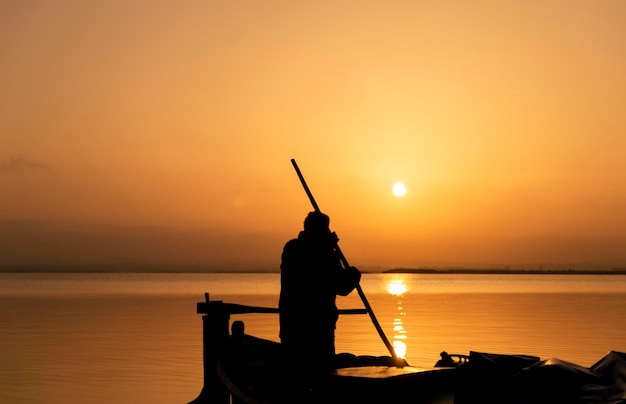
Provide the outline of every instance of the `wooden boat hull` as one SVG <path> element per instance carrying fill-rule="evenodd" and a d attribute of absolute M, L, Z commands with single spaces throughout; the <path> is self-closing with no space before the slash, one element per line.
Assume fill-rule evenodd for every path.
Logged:
<path fill-rule="evenodd" d="M 401 367 L 394 366 L 391 357 L 356 356 L 348 354 L 337 355 L 337 368 L 321 373 L 312 373 L 302 364 L 282 358 L 280 344 L 244 334 L 238 337 L 231 337 L 218 362 L 218 372 L 223 383 L 238 401 L 246 403 L 321 403 L 328 404 L 353 402 L 362 404 L 395 402 L 416 403 L 453 403 L 454 368 L 438 368 L 426 369 L 407 366 Z"/>
<path fill-rule="evenodd" d="M 327 383 L 328 389 L 333 401 L 337 403 L 441 403 L 454 403 L 455 372 L 453 368 L 425 368 L 405 367 L 399 368 L 391 366 L 364 366 L 359 367 L 342 368 L 334 370 Z"/>

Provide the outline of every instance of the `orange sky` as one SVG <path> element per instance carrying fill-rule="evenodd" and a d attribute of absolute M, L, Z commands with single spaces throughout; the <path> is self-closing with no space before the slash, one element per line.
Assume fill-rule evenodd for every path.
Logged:
<path fill-rule="evenodd" d="M 350 263 L 365 268 L 436 266 L 626 267 L 626 121 L 623 116 L 626 105 L 626 1 L 392 1 L 388 2 L 198 1 L 60 1 L 4 1 L 0 7 L 0 264 L 84 264 L 103 263 L 198 264 L 221 268 L 277 268 L 284 241 L 296 235 L 310 206 L 289 160 L 296 158 L 322 210 L 331 215 L 331 224 Z M 409 190 L 404 198 L 393 197 L 390 186 L 401 179 Z"/>

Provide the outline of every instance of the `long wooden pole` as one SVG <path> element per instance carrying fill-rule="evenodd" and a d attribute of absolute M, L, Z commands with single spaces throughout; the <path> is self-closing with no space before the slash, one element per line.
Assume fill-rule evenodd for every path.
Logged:
<path fill-rule="evenodd" d="M 369 315 L 374 326 L 397 366 L 402 366 L 402 362 L 398 358 L 392 345 L 389 341 L 379 323 L 359 283 L 357 284 L 356 289 Z M 299 168 L 294 158 L 291 162 L 313 207 L 316 212 L 321 212 Z M 350 266 L 347 260 L 341 250 L 338 244 L 335 244 L 335 249 L 339 256 L 342 263 L 345 268 L 349 268 Z"/>

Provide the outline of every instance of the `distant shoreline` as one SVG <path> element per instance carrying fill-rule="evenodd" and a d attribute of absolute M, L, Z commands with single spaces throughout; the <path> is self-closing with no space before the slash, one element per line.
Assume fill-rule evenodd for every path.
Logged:
<path fill-rule="evenodd" d="M 165 274 L 188 273 L 192 274 L 213 273 L 276 273 L 280 271 L 273 269 L 259 269 L 253 270 L 235 269 L 227 268 L 222 270 L 212 266 L 190 265 L 122 265 L 43 265 L 21 266 L 0 266 L 0 273 L 110 273 L 114 274 L 131 273 L 160 273 Z"/>
<path fill-rule="evenodd" d="M 626 275 L 626 268 L 620 268 L 597 270 L 565 269 L 512 269 L 466 269 L 462 268 L 440 269 L 418 268 L 414 269 L 408 268 L 397 268 L 381 271 L 384 273 L 396 273 L 419 274 L 466 274 L 489 275 L 522 275 L 526 274 L 531 275 Z"/>
<path fill-rule="evenodd" d="M 226 268 L 220 269 L 212 266 L 192 265 L 97 265 L 71 265 L 67 266 L 59 265 L 35 265 L 31 266 L 0 266 L 0 273 L 110 273 L 114 274 L 131 273 L 140 273 L 175 274 L 179 273 L 200 274 L 222 273 L 235 274 L 258 274 L 281 273 L 278 269 L 271 268 L 267 269 L 244 269 Z M 626 268 L 600 269 L 517 269 L 495 268 L 393 268 L 374 270 L 362 269 L 362 273 L 403 274 L 420 274 L 424 275 L 439 274 L 499 275 L 626 275 Z"/>

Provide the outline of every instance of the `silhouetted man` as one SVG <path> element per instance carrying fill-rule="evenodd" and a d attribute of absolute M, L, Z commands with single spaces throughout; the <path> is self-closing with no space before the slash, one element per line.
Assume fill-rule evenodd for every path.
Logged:
<path fill-rule="evenodd" d="M 279 303 L 280 319 L 280 336 L 282 345 L 288 358 L 304 362 L 313 368 L 320 369 L 330 365 L 335 354 L 334 335 L 338 312 L 335 301 L 337 295 L 347 296 L 357 285 L 362 274 L 354 267 L 343 269 L 339 255 L 335 248 L 338 240 L 336 234 L 329 230 L 329 217 L 321 212 L 310 212 L 304 221 L 304 230 L 299 233 L 298 237 L 287 242 L 283 249 L 281 267 L 281 290 Z"/>

